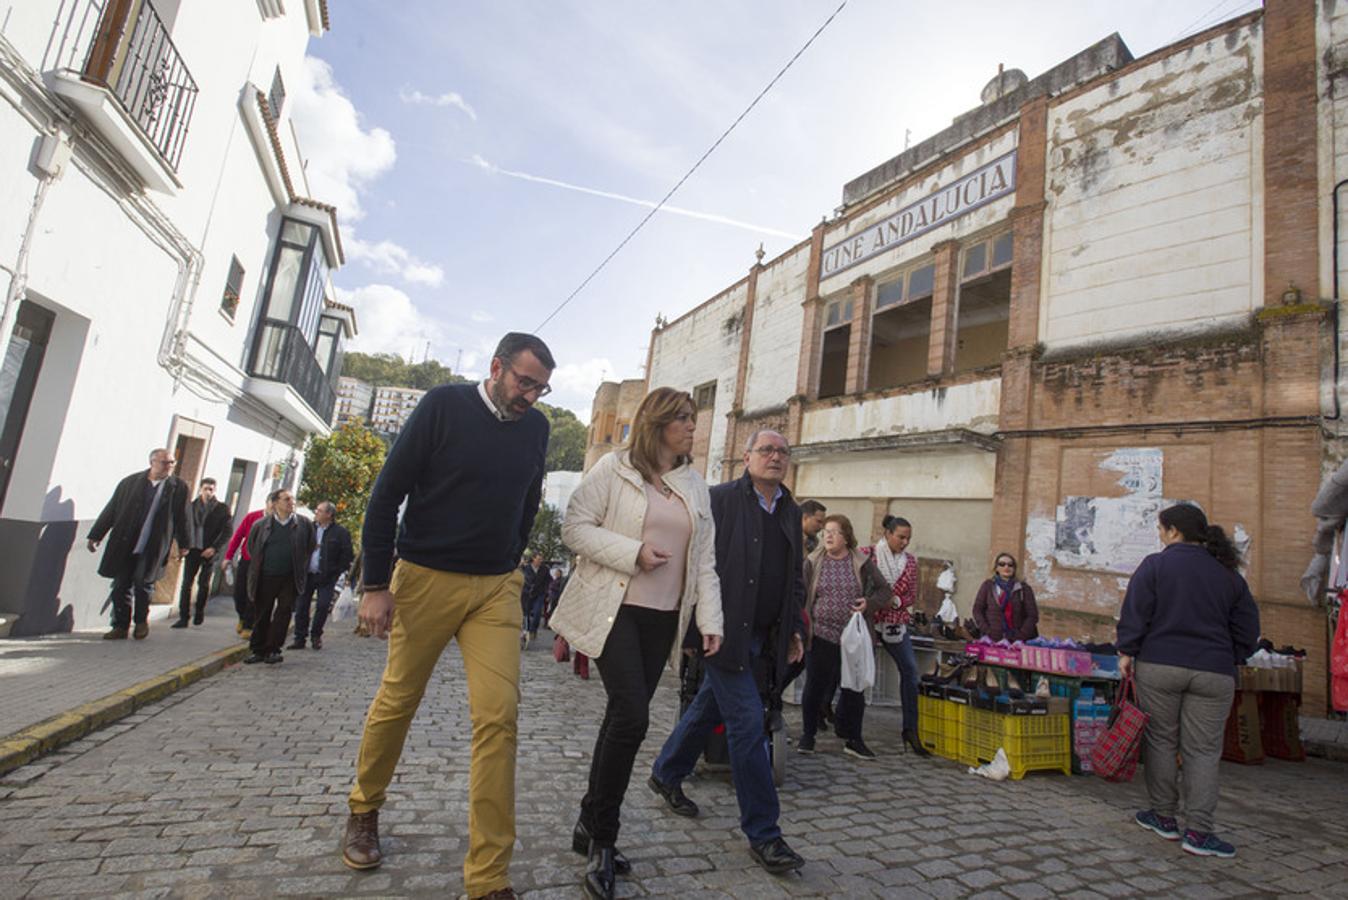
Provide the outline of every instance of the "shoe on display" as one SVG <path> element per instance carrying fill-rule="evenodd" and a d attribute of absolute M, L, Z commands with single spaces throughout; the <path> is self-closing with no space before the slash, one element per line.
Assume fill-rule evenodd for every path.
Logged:
<path fill-rule="evenodd" d="M 1161 816 L 1149 809 L 1138 812 L 1135 816 L 1135 822 L 1141 827 L 1152 831 L 1164 839 L 1171 841 L 1180 840 L 1182 836 L 1175 818 L 1167 816 Z"/>
<path fill-rule="evenodd" d="M 843 749 L 845 753 L 854 757 L 864 760 L 871 761 L 877 759 L 877 755 L 864 743 L 864 741 L 858 738 L 846 742 Z"/>
<path fill-rule="evenodd" d="M 1181 847 L 1184 851 L 1193 855 L 1223 858 L 1232 858 L 1237 854 L 1234 846 L 1218 838 L 1215 834 L 1199 832 L 1190 829 L 1185 832 Z"/>

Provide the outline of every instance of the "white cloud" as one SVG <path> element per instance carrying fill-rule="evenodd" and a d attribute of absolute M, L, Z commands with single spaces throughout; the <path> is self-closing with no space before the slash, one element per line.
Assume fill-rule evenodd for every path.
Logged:
<path fill-rule="evenodd" d="M 494 317 L 485 311 L 479 310 L 475 310 L 469 315 L 472 322 L 480 324 L 489 323 L 495 321 Z"/>
<path fill-rule="evenodd" d="M 436 348 L 444 345 L 445 329 L 441 323 L 421 312 L 406 293 L 393 286 L 377 283 L 350 290 L 336 288 L 337 300 L 355 309 L 360 332 L 349 345 L 349 349 L 367 353 L 393 353 L 406 358 L 409 354 L 419 360 L 428 340 L 432 346 L 432 355 L 436 356 Z"/>
<path fill-rule="evenodd" d="M 614 364 L 607 357 L 596 357 L 577 363 L 563 363 L 555 369 L 549 382 L 554 391 L 544 400 L 548 404 L 565 408 L 575 412 L 582 422 L 588 424 L 595 392 L 602 381 L 618 378 Z"/>
<path fill-rule="evenodd" d="M 304 173 L 315 198 L 336 206 L 342 221 L 351 222 L 363 217 L 360 195 L 367 185 L 392 167 L 396 159 L 395 142 L 387 130 L 378 127 L 364 128 L 360 114 L 334 78 L 332 68 L 322 60 L 307 56 L 294 84 L 289 85 L 293 120 L 307 158 Z"/>
<path fill-rule="evenodd" d="M 403 88 L 399 93 L 400 100 L 405 104 L 412 105 L 424 105 L 457 108 L 473 120 L 477 121 L 477 113 L 458 92 L 447 92 L 437 95 L 428 95 L 419 90 Z"/>
<path fill-rule="evenodd" d="M 386 240 L 370 243 L 353 236 L 346 240 L 345 245 L 347 258 L 352 261 L 358 261 L 383 274 L 396 274 L 409 283 L 436 287 L 442 284 L 445 271 L 438 265 L 421 260 L 410 253 L 407 249 L 392 241 Z"/>

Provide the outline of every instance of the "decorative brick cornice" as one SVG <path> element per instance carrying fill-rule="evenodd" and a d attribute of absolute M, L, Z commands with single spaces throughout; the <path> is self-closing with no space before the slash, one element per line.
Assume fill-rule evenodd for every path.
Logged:
<path fill-rule="evenodd" d="M 276 118 L 271 110 L 267 96 L 260 90 L 255 90 L 256 99 L 262 119 L 266 126 L 270 146 L 281 175 L 290 202 L 316 209 L 327 214 L 330 219 L 339 262 L 345 265 L 345 258 L 335 206 L 298 194 L 291 177 L 279 134 Z"/>

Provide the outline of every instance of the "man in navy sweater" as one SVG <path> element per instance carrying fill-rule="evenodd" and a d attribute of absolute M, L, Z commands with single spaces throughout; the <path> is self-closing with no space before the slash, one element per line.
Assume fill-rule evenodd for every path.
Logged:
<path fill-rule="evenodd" d="M 490 377 L 480 384 L 439 386 L 423 396 L 391 450 L 372 491 L 363 528 L 363 595 L 358 618 L 373 636 L 390 639 L 386 669 L 365 723 L 343 848 L 343 862 L 355 869 L 375 869 L 382 861 L 376 822 L 411 722 L 436 663 L 450 640 L 457 639 L 464 661 L 473 727 L 469 795 L 469 845 L 463 869 L 468 897 L 513 897 L 508 870 L 515 838 L 515 777 L 522 576 L 517 567 L 539 506 L 549 429 L 547 418 L 531 406 L 546 393 L 555 362 L 545 343 L 533 335 L 510 332 L 501 340 L 491 362 Z M 398 565 L 391 573 L 396 531 Z M 398 511 L 405 499 L 406 505 L 399 528 Z"/>

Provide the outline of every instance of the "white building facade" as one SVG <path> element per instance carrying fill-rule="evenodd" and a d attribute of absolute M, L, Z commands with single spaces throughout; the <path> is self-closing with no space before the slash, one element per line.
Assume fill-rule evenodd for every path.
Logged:
<path fill-rule="evenodd" d="M 0 633 L 33 634 L 98 626 L 108 583 L 96 575 L 98 557 L 84 550 L 85 535 L 121 477 L 146 467 L 149 450 L 162 446 L 174 451 L 184 480 L 214 477 L 237 518 L 260 505 L 269 489 L 297 486 L 305 440 L 329 431 L 343 342 L 355 333 L 355 312 L 332 302 L 329 273 L 344 261 L 334 209 L 309 196 L 284 86 L 298 77 L 308 41 L 328 28 L 325 0 L 227 0 L 195 4 L 177 0 L 0 1 L 0 283 L 6 286 L 0 345 L 0 619 Z M 176 567 L 158 584 L 159 601 L 173 596 Z"/>
<path fill-rule="evenodd" d="M 710 446 L 696 460 L 713 483 L 739 475 L 745 439 L 757 428 L 776 428 L 793 443 L 793 490 L 849 517 L 863 539 L 875 539 L 885 514 L 910 518 L 921 569 L 919 604 L 930 613 L 942 599 L 935 581 L 946 562 L 958 572 L 955 602 L 966 617 L 996 553 L 1012 553 L 1039 600 L 1041 633 L 1110 640 L 1128 577 L 1145 555 L 1160 549 L 1154 527 L 1158 510 L 1180 499 L 1197 503 L 1244 546 L 1247 579 L 1261 610 L 1265 637 L 1308 649 L 1303 710 L 1322 715 L 1327 694 L 1326 613 L 1308 604 L 1298 585 L 1315 522 L 1309 510 L 1325 469 L 1344 456 L 1341 298 L 1348 237 L 1342 188 L 1348 185 L 1347 102 L 1348 12 L 1331 0 L 1268 0 L 1265 6 L 1136 59 L 1114 34 L 1035 77 L 999 70 L 975 106 L 942 130 L 844 185 L 841 207 L 799 245 L 750 267 L 748 275 L 652 333 L 647 387 L 671 386 L 711 397 Z"/>

